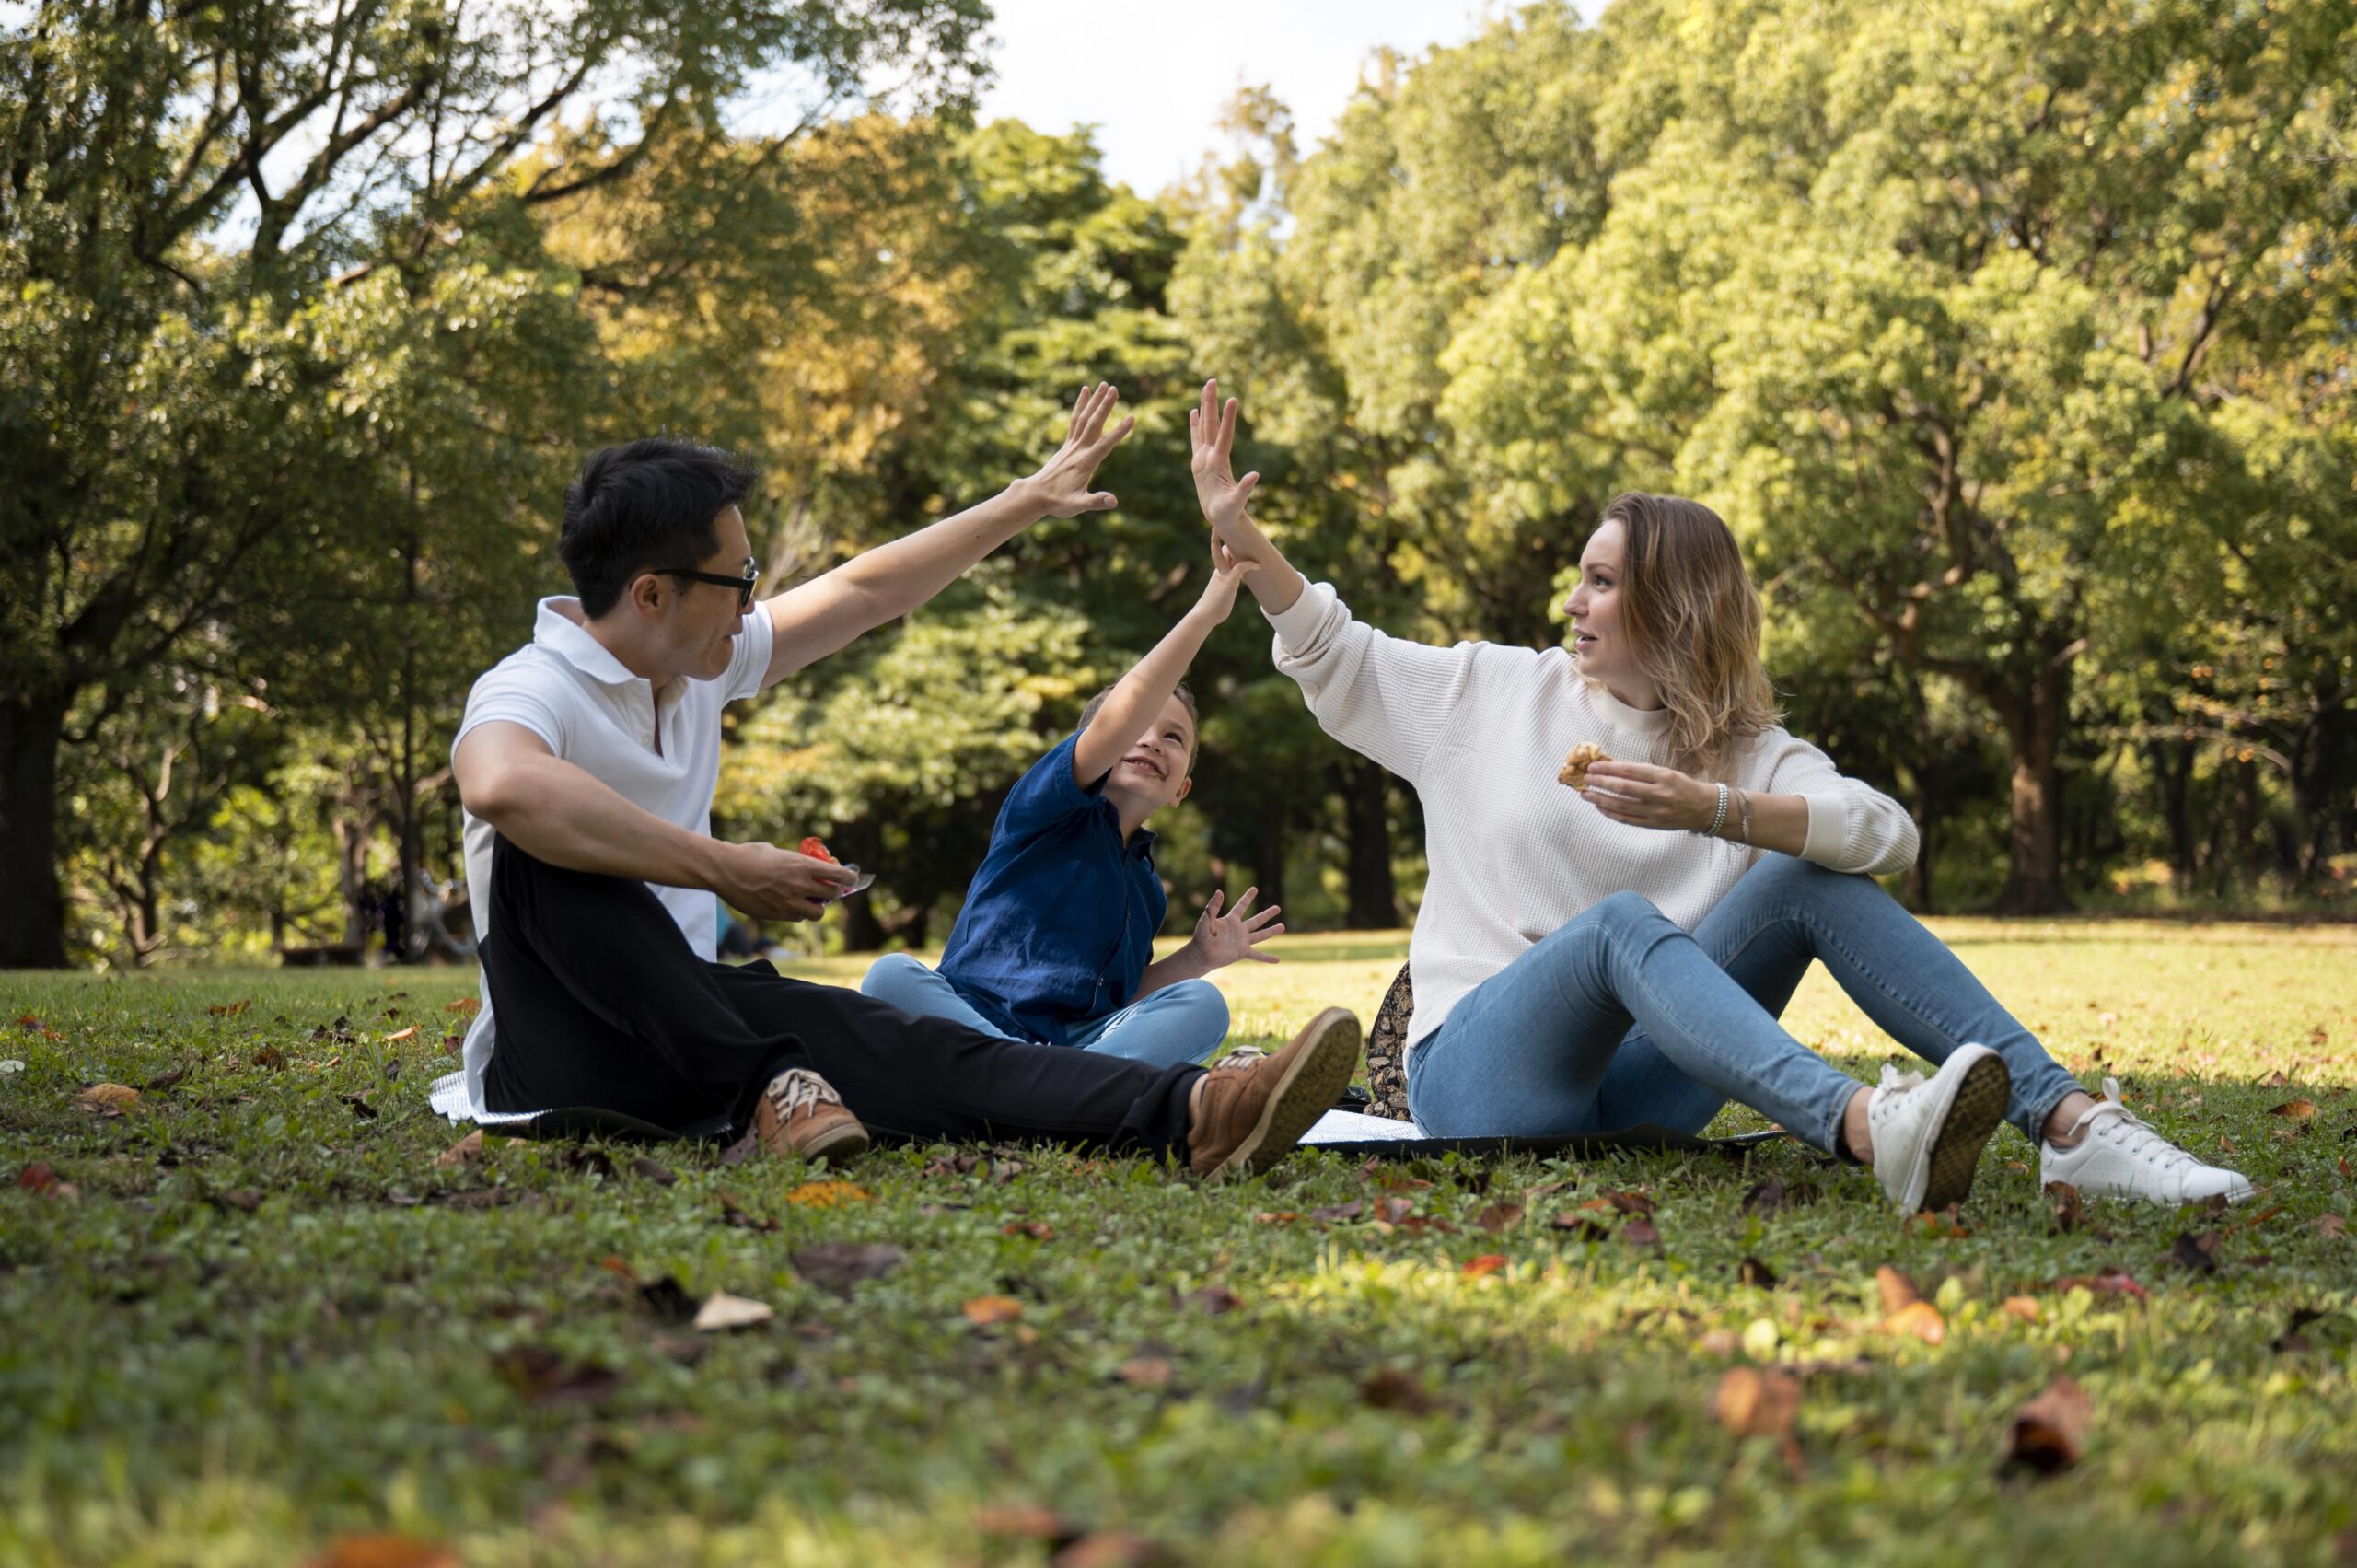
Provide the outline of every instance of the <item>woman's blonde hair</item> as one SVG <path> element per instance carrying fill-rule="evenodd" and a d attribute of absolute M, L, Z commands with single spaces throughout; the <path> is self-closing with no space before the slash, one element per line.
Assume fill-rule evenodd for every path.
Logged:
<path fill-rule="evenodd" d="M 1625 535 L 1619 611 L 1639 667 L 1654 684 L 1670 715 L 1668 733 L 1672 765 L 1701 779 L 1722 778 L 1743 744 L 1782 723 L 1783 715 L 1759 657 L 1763 615 L 1732 531 L 1717 514 L 1699 502 L 1632 492 L 1609 502 L 1598 524 L 1619 521 Z"/>

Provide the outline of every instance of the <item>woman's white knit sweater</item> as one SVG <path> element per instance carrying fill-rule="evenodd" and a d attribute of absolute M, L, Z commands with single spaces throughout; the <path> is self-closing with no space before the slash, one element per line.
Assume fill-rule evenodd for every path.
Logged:
<path fill-rule="evenodd" d="M 1579 675 L 1571 654 L 1475 642 L 1441 648 L 1388 636 L 1355 621 L 1329 584 L 1310 585 L 1288 610 L 1271 615 L 1276 667 L 1297 682 L 1326 732 L 1407 781 L 1419 794 L 1426 820 L 1429 877 L 1410 947 L 1414 997 L 1409 1047 L 1433 1033 L 1464 995 L 1541 939 L 1615 891 L 1646 896 L 1678 926 L 1691 931 L 1764 852 L 1695 833 L 1616 824 L 1556 777 L 1568 750 L 1594 741 L 1615 759 L 1667 764 L 1666 712 L 1632 710 Z M 1840 773 L 1823 751 L 1777 728 L 1754 739 L 1721 782 L 1754 792 L 1801 796 L 1808 807 L 1804 857 L 1838 871 L 1886 875 L 1911 865 L 1919 840 L 1910 815 L 1887 796 Z"/>

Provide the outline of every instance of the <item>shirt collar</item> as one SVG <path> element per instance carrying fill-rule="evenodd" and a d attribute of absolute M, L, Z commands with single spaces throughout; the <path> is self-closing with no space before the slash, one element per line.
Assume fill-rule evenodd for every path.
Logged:
<path fill-rule="evenodd" d="M 569 597 L 553 597 L 539 601 L 534 631 L 534 643 L 548 648 L 591 679 L 610 686 L 644 681 L 561 607 L 579 608 L 579 599 Z"/>

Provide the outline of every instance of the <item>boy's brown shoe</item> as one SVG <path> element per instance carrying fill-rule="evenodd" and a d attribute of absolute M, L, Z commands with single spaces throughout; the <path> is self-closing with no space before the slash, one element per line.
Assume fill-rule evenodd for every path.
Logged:
<path fill-rule="evenodd" d="M 1189 1133 L 1191 1168 L 1197 1175 L 1215 1180 L 1236 1173 L 1260 1174 L 1275 1165 L 1333 1103 L 1349 1082 L 1359 1057 L 1361 1040 L 1358 1019 L 1345 1008 L 1321 1011 L 1283 1051 L 1239 1066 L 1213 1069 L 1200 1082 L 1200 1097 Z"/>
<path fill-rule="evenodd" d="M 838 1092 L 816 1072 L 794 1068 L 778 1075 L 765 1087 L 755 1106 L 755 1133 L 765 1149 L 776 1156 L 796 1155 L 808 1160 L 825 1156 L 839 1160 L 865 1151 L 871 1142 L 866 1129 L 843 1105 Z"/>

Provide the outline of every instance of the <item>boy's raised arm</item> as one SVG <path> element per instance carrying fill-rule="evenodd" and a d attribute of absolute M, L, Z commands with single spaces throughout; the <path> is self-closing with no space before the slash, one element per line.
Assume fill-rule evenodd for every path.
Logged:
<path fill-rule="evenodd" d="M 1175 691 L 1192 660 L 1211 633 L 1233 610 L 1240 580 L 1254 568 L 1215 550 L 1213 574 L 1198 601 L 1145 657 L 1124 675 L 1079 737 L 1073 754 L 1075 782 L 1084 788 L 1107 776 Z"/>

